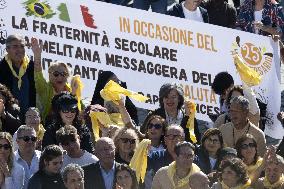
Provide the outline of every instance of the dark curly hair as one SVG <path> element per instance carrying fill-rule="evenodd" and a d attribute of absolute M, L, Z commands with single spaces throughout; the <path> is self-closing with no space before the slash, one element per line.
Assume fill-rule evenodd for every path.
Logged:
<path fill-rule="evenodd" d="M 41 156 L 39 162 L 39 171 L 41 171 L 45 169 L 46 165 L 45 166 L 45 161 L 49 162 L 50 161 L 51 161 L 56 158 L 63 155 L 63 150 L 57 145 L 50 145 L 46 146 L 41 154 Z"/>
<path fill-rule="evenodd" d="M 225 90 L 229 88 L 232 85 L 234 85 L 234 81 L 232 76 L 227 72 L 221 72 L 216 75 L 212 84 L 212 88 L 215 93 L 219 95 L 220 95 L 224 94 Z"/>
<path fill-rule="evenodd" d="M 206 131 L 202 137 L 201 142 L 202 147 L 204 148 L 204 144 L 206 139 L 207 139 L 211 136 L 216 135 L 218 136 L 221 147 L 222 149 L 224 145 L 222 134 L 221 131 L 217 128 L 211 128 L 207 130 Z"/>
<path fill-rule="evenodd" d="M 0 84 L 0 96 L 3 96 L 5 99 L 4 98 L 5 102 L 5 108 L 11 108 L 9 107 L 13 106 L 13 104 L 18 104 L 18 102 L 13 96 L 9 89 L 4 85 Z"/>
<path fill-rule="evenodd" d="M 248 139 L 251 139 L 253 142 L 255 146 L 256 153 L 255 155 L 253 164 L 255 164 L 257 161 L 259 156 L 257 150 L 257 143 L 253 135 L 249 134 L 246 134 L 244 135 L 237 140 L 236 147 L 235 147 L 237 151 L 238 157 L 241 159 L 245 158 L 241 155 L 242 145 L 242 143 Z"/>
<path fill-rule="evenodd" d="M 237 85 L 236 85 L 232 88 L 231 89 L 228 94 L 226 100 L 226 104 L 229 108 L 230 104 L 231 98 L 232 97 L 232 93 L 235 91 L 240 92 L 242 96 L 244 96 L 243 89 L 241 86 Z"/>
<path fill-rule="evenodd" d="M 178 94 L 178 100 L 179 100 L 178 104 L 177 109 L 181 109 L 182 105 L 183 107 L 184 101 L 184 93 L 183 88 L 179 85 L 175 83 L 166 83 L 162 85 L 159 91 L 159 103 L 161 108 L 164 108 L 163 102 L 163 98 L 166 98 L 169 94 L 171 91 L 172 90 L 176 90 Z"/>
<path fill-rule="evenodd" d="M 121 171 L 127 171 L 130 175 L 132 180 L 132 184 L 131 189 L 138 189 L 138 183 L 136 177 L 135 171 L 128 166 L 129 165 L 124 164 L 120 164 L 120 165 L 117 166 L 119 167 L 116 167 L 114 182 L 115 183 L 117 183 L 117 173 Z"/>
<path fill-rule="evenodd" d="M 219 179 L 222 180 L 222 172 L 223 172 L 225 168 L 230 167 L 236 174 L 238 178 L 237 184 L 246 184 L 249 179 L 248 173 L 247 171 L 247 167 L 243 162 L 243 161 L 238 158 L 231 158 L 233 159 L 224 160 L 222 161 L 220 166 L 218 170 L 219 174 Z"/>

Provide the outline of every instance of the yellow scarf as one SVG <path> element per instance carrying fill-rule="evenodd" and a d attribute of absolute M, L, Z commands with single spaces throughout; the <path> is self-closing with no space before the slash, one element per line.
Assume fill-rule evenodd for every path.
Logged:
<path fill-rule="evenodd" d="M 196 164 L 192 163 L 192 165 L 191 169 L 186 177 L 183 178 L 178 180 L 177 186 L 174 181 L 174 176 L 176 173 L 176 163 L 175 161 L 173 162 L 168 166 L 167 172 L 168 178 L 169 176 L 170 181 L 174 187 L 175 188 L 179 188 L 184 186 L 188 184 L 189 180 L 189 178 L 192 174 L 200 171 L 200 169 Z"/>
<path fill-rule="evenodd" d="M 74 76 L 73 77 L 71 83 L 73 82 L 77 82 L 78 87 L 76 91 L 75 92 L 78 102 L 78 108 L 80 112 L 82 110 L 81 103 L 81 96 L 82 90 L 84 86 L 83 87 L 83 83 L 80 78 L 80 75 L 76 75 Z"/>
<path fill-rule="evenodd" d="M 263 160 L 260 156 L 257 161 L 254 165 L 251 165 L 247 166 L 248 173 L 250 178 L 252 178 L 253 174 L 256 170 L 262 163 Z"/>
<path fill-rule="evenodd" d="M 226 185 L 223 181 L 221 182 L 222 188 L 223 189 L 245 189 L 249 188 L 251 184 L 251 180 L 249 179 L 246 184 L 242 185 L 239 185 L 235 187 L 231 187 L 231 188 Z"/>
<path fill-rule="evenodd" d="M 95 140 L 98 140 L 100 138 L 99 135 L 99 123 L 97 122 L 100 122 L 103 126 L 108 127 L 110 126 L 108 125 L 116 125 L 122 127 L 124 127 L 125 126 L 122 120 L 121 114 L 120 113 L 116 113 L 108 114 L 105 112 L 95 112 L 91 111 L 89 115 L 91 118 L 93 133 Z"/>
<path fill-rule="evenodd" d="M 18 80 L 18 89 L 20 89 L 22 84 L 22 78 L 26 71 L 29 63 L 30 61 L 27 55 L 25 55 L 20 68 L 19 73 L 20 74 L 17 74 L 13 67 L 12 62 L 12 61 L 9 57 L 7 53 L 5 56 L 6 63 L 7 62 L 12 73 L 14 77 L 16 77 Z"/>
<path fill-rule="evenodd" d="M 40 124 L 39 127 L 39 129 L 36 133 L 36 135 L 39 140 L 43 140 L 43 135 L 44 137 L 45 130 L 42 124 Z"/>
<path fill-rule="evenodd" d="M 149 98 L 142 95 L 132 91 L 126 89 L 122 87 L 114 81 L 110 80 L 100 92 L 100 94 L 104 100 L 108 101 L 112 101 L 113 102 L 117 105 L 118 105 L 118 102 L 117 101 L 121 99 L 121 96 L 119 95 L 124 95 L 134 99 L 140 102 L 144 102 Z"/>
<path fill-rule="evenodd" d="M 194 102 L 192 100 L 186 99 L 186 101 L 189 101 L 189 104 L 188 104 L 190 112 L 190 115 L 186 125 L 186 129 L 187 128 L 189 129 L 189 133 L 191 141 L 194 143 L 198 142 L 197 141 L 194 131 L 194 121 L 196 110 L 196 106 Z"/>
<path fill-rule="evenodd" d="M 276 189 L 284 183 L 284 178 L 283 173 L 282 175 L 278 181 L 273 184 L 271 184 L 268 180 L 266 176 L 265 177 L 263 181 L 264 187 L 267 189 Z"/>
<path fill-rule="evenodd" d="M 129 165 L 132 169 L 134 169 L 136 173 L 136 177 L 138 182 L 140 181 L 141 178 L 143 184 L 147 168 L 147 157 L 149 145 L 151 145 L 151 140 L 147 139 L 143 139 L 138 145 L 132 158 Z"/>

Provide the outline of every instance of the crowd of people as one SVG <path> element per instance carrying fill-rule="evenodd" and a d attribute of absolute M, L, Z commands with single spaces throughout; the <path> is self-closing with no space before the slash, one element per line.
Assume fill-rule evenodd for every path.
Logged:
<path fill-rule="evenodd" d="M 7 189 L 89 189 L 93 188 L 102 189 L 209 189 L 284 189 L 284 142 L 264 134 L 265 123 L 258 100 L 251 87 L 244 82 L 240 85 L 235 85 L 233 77 L 227 72 L 222 70 L 216 75 L 212 84 L 212 89 L 220 98 L 220 115 L 211 115 L 213 128 L 206 128 L 205 132 L 201 129 L 192 107 L 192 102 L 186 98 L 182 87 L 175 83 L 164 83 L 159 90 L 159 108 L 149 112 L 145 119 L 141 122 L 134 104 L 128 96 L 122 96 L 117 100 L 108 99 L 101 95 L 107 84 L 112 81 L 126 89 L 126 83 L 122 81 L 111 71 L 100 72 L 90 105 L 85 105 L 78 95 L 80 84 L 78 77 L 73 77 L 67 64 L 59 61 L 51 63 L 48 69 L 48 80 L 43 75 L 41 60 L 42 46 L 36 38 L 32 38 L 31 45 L 34 60 L 30 60 L 25 51 L 25 39 L 20 35 L 14 34 L 7 37 L 6 44 L 6 53 L 0 64 L 0 189 Z M 280 44 L 284 27 L 284 16 L 281 3 L 274 0 L 234 0 L 233 5 L 223 0 L 210 0 L 202 2 L 198 0 L 189 0 L 181 1 L 167 10 L 168 0 L 110 0 L 106 2 L 147 10 L 151 7 L 152 11 L 160 13 L 264 35 L 276 36 Z M 280 112 L 277 117 L 284 126 L 284 112 Z"/>

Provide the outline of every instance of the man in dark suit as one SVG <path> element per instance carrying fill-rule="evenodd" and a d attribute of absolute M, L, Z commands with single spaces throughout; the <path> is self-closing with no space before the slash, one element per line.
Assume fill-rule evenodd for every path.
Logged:
<path fill-rule="evenodd" d="M 115 174 L 116 168 L 119 164 L 115 162 L 115 146 L 113 140 L 107 137 L 102 137 L 96 142 L 95 149 L 95 154 L 98 158 L 100 160 L 96 163 L 91 164 L 86 166 L 83 166 L 85 177 L 85 189 L 112 189 L 115 184 L 114 181 Z"/>

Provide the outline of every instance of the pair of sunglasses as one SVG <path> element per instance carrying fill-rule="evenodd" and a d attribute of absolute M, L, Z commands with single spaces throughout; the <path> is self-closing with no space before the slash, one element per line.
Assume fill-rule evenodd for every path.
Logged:
<path fill-rule="evenodd" d="M 162 128 L 162 125 L 160 124 L 151 124 L 151 122 L 148 126 L 148 129 L 152 129 L 153 128 L 158 129 Z"/>
<path fill-rule="evenodd" d="M 77 109 L 76 107 L 72 108 L 63 108 L 60 110 L 64 113 L 70 113 L 68 112 L 72 113 L 76 113 Z"/>
<path fill-rule="evenodd" d="M 241 149 L 244 149 L 245 150 L 249 148 L 255 148 L 256 146 L 256 144 L 252 143 L 247 143 L 249 144 L 245 144 L 241 145 Z"/>
<path fill-rule="evenodd" d="M 63 76 L 61 77 L 66 77 L 67 75 L 67 73 L 65 72 L 61 72 L 55 71 L 54 73 L 53 71 L 53 76 L 56 77 Z"/>
<path fill-rule="evenodd" d="M 135 144 L 136 143 L 136 139 L 122 138 L 121 137 L 121 141 L 124 143 L 128 143 L 129 142 L 131 144 Z"/>
<path fill-rule="evenodd" d="M 12 148 L 11 147 L 9 144 L 0 144 L 0 149 L 8 150 Z"/>
<path fill-rule="evenodd" d="M 31 142 L 36 142 L 37 141 L 37 137 L 33 136 L 24 136 L 22 137 L 18 137 L 18 139 L 21 139 L 26 142 L 33 141 Z"/>

